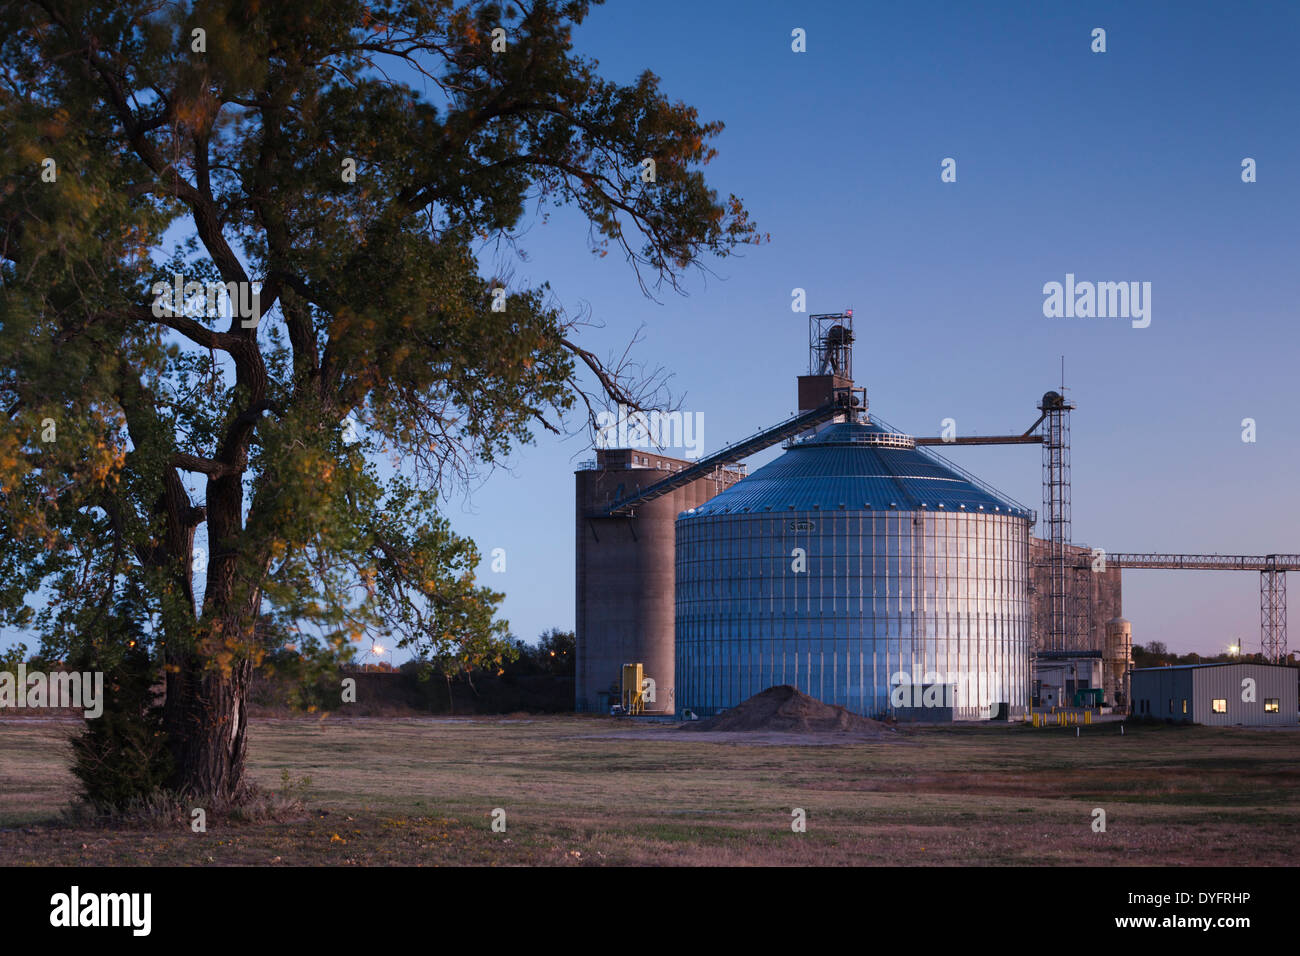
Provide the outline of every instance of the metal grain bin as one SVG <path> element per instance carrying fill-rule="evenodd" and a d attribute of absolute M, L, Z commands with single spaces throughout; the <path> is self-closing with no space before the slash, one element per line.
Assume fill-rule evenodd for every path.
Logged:
<path fill-rule="evenodd" d="M 713 715 L 772 685 L 792 684 L 808 694 L 859 713 L 888 712 L 901 684 L 956 684 L 953 714 L 956 719 L 987 718 L 1004 701 L 1012 716 L 1025 712 L 1029 689 L 1028 541 L 1033 514 L 916 446 L 913 439 L 869 421 L 838 423 L 791 445 L 784 455 L 705 503 L 680 514 L 676 522 L 676 707 Z"/>

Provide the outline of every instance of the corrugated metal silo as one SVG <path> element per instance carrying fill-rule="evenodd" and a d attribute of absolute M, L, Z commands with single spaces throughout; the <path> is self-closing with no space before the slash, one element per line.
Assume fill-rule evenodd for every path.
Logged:
<path fill-rule="evenodd" d="M 902 673 L 913 686 L 954 685 L 953 714 L 957 719 L 988 717 L 987 704 L 1009 703 L 1009 716 L 1024 712 L 1029 692 L 1028 544 L 1032 513 L 916 447 L 911 438 L 867 421 L 838 423 L 791 445 L 784 455 L 702 505 L 681 513 L 676 522 L 676 688 L 678 708 L 713 715 L 772 685 L 792 684 L 814 697 L 869 715 L 885 712 Z"/>

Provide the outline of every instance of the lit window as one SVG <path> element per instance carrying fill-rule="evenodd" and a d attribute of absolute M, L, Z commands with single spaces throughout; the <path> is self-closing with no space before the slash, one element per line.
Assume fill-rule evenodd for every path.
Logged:
<path fill-rule="evenodd" d="M 1280 699 L 1276 698 L 1270 698 L 1265 700 L 1265 713 L 1276 713 L 1280 712 Z"/>
<path fill-rule="evenodd" d="M 1187 699 L 1182 699 L 1182 714 L 1185 715 L 1188 713 L 1188 703 Z"/>
<path fill-rule="evenodd" d="M 1220 698 L 1212 700 L 1212 712 L 1222 714 L 1226 713 L 1226 699 Z"/>

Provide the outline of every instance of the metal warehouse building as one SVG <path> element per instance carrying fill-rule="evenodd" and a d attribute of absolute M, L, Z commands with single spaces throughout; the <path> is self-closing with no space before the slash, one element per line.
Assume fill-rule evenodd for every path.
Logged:
<path fill-rule="evenodd" d="M 1136 669 L 1130 672 L 1134 716 L 1176 720 L 1214 726 L 1241 726 L 1296 725 L 1300 717 L 1298 702 L 1298 685 L 1300 670 L 1285 665 L 1242 663 L 1217 663 Z"/>

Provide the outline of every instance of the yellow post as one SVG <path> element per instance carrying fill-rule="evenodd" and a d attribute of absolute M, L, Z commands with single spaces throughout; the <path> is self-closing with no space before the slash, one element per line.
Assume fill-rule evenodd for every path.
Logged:
<path fill-rule="evenodd" d="M 1085 723 L 1090 725 L 1091 723 L 1092 711 L 1090 710 L 1085 713 Z"/>

